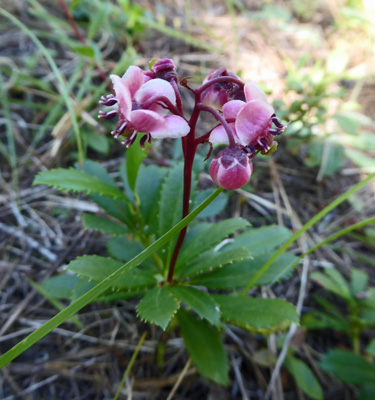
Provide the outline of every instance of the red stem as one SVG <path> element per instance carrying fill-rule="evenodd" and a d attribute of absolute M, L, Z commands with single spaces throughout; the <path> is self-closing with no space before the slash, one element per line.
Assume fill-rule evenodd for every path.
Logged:
<path fill-rule="evenodd" d="M 192 176 L 192 170 L 197 146 L 200 141 L 195 139 L 195 132 L 196 126 L 200 112 L 198 105 L 200 102 L 200 93 L 196 93 L 195 106 L 189 122 L 190 130 L 189 134 L 183 138 L 183 143 L 185 160 L 184 167 L 184 182 L 183 205 L 183 209 L 182 218 L 185 218 L 189 213 Z M 167 280 L 170 284 L 173 280 L 173 275 L 177 259 L 187 231 L 187 226 L 181 230 L 170 262 Z"/>

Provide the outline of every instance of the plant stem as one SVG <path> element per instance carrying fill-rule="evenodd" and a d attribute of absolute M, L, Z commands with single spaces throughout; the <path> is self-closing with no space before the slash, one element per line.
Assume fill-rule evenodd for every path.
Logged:
<path fill-rule="evenodd" d="M 185 218 L 189 214 L 190 196 L 191 192 L 192 172 L 193 165 L 197 146 L 199 142 L 195 138 L 195 132 L 196 126 L 200 112 L 199 104 L 201 95 L 200 93 L 196 93 L 195 98 L 195 105 L 189 122 L 190 130 L 189 134 L 183 139 L 184 161 L 184 182 L 183 205 L 183 209 L 182 218 Z M 187 226 L 181 230 L 173 253 L 171 259 L 169 267 L 167 281 L 171 284 L 177 259 L 187 231 Z"/>

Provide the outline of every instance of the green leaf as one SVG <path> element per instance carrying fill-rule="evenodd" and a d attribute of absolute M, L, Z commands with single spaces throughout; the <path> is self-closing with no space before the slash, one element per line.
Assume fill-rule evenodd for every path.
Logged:
<path fill-rule="evenodd" d="M 350 279 L 352 294 L 356 295 L 364 291 L 366 288 L 368 284 L 368 275 L 364 272 L 356 268 L 352 268 L 351 271 L 351 279 Z"/>
<path fill-rule="evenodd" d="M 162 234 L 172 226 L 181 218 L 182 214 L 183 181 L 183 165 L 180 163 L 175 166 L 169 173 L 162 186 L 159 222 L 159 234 Z"/>
<path fill-rule="evenodd" d="M 80 279 L 76 276 L 71 274 L 62 274 L 60 275 L 54 276 L 47 279 L 42 282 L 41 287 L 52 297 L 58 299 L 71 299 L 72 297 L 74 288 Z"/>
<path fill-rule="evenodd" d="M 299 319 L 298 315 L 294 306 L 282 299 L 266 299 L 260 298 L 240 297 L 228 295 L 212 295 L 213 299 L 217 302 L 221 311 L 222 319 L 243 328 L 255 333 L 268 334 L 280 330 L 286 329 L 292 323 L 298 323 Z"/>
<path fill-rule="evenodd" d="M 375 381 L 375 366 L 370 363 L 362 357 L 351 352 L 343 350 L 335 349 L 332 350 L 321 360 L 320 365 L 323 370 L 334 375 L 344 383 L 359 385 L 366 384 L 373 384 Z"/>
<path fill-rule="evenodd" d="M 340 317 L 330 315 L 323 312 L 318 311 L 314 311 L 304 315 L 301 320 L 301 324 L 311 330 L 318 329 L 332 329 L 336 331 L 343 332 L 347 332 L 347 333 L 351 332 L 352 328 L 350 324 L 345 317 L 339 318 Z"/>
<path fill-rule="evenodd" d="M 241 248 L 225 251 L 208 251 L 204 253 L 199 257 L 194 260 L 194 261 L 187 265 L 176 268 L 175 272 L 176 276 L 179 276 L 184 279 L 212 269 L 220 267 L 227 264 L 232 263 L 236 261 L 247 260 L 252 257 L 249 251 L 245 248 Z"/>
<path fill-rule="evenodd" d="M 359 395 L 358 400 L 374 400 L 375 398 L 375 383 L 371 384 L 366 384 L 362 386 L 361 386 Z"/>
<path fill-rule="evenodd" d="M 146 157 L 148 149 L 150 145 L 147 141 L 145 145 L 145 150 L 142 150 L 141 146 L 140 146 L 139 142 L 143 134 L 138 134 L 136 140 L 133 145 L 128 148 L 126 152 L 126 169 L 127 173 L 128 183 L 132 191 L 134 192 L 137 177 L 139 168 L 144 158 Z"/>
<path fill-rule="evenodd" d="M 144 246 L 139 243 L 137 240 L 129 241 L 126 235 L 121 236 L 113 237 L 107 241 L 107 250 L 110 255 L 118 260 L 124 261 L 128 261 L 144 250 Z"/>
<path fill-rule="evenodd" d="M 145 295 L 145 296 L 140 302 L 137 307 L 137 314 L 140 319 L 147 322 L 156 324 L 161 326 L 164 331 L 180 305 L 173 295 L 164 287 L 155 287 Z"/>
<path fill-rule="evenodd" d="M 119 199 L 115 199 L 95 194 L 89 196 L 93 201 L 103 209 L 106 213 L 120 221 L 124 223 L 133 230 L 135 229 L 134 224 L 134 219 L 131 215 L 129 211 L 128 203 L 126 201 Z"/>
<path fill-rule="evenodd" d="M 249 226 L 249 222 L 241 218 L 231 218 L 217 223 L 202 232 L 195 238 L 182 247 L 180 254 L 178 258 L 176 268 L 186 265 L 206 251 L 213 248 L 213 247 L 221 242 L 236 231 L 242 230 Z"/>
<path fill-rule="evenodd" d="M 126 223 L 130 228 L 134 228 L 134 219 L 130 211 L 129 207 L 131 206 L 128 198 L 124 197 L 123 199 L 116 199 L 96 194 L 89 195 L 91 199 L 110 215 L 119 220 Z M 88 160 L 83 161 L 83 170 L 88 174 L 100 179 L 108 184 L 117 188 L 117 184 L 108 173 L 99 163 Z"/>
<path fill-rule="evenodd" d="M 162 186 L 161 192 L 160 203 L 159 226 L 159 235 L 163 234 L 167 231 L 181 219 L 182 215 L 183 185 L 183 164 L 177 164 L 169 173 Z M 177 238 L 173 238 L 170 242 L 165 250 L 166 264 L 169 264 Z"/>
<path fill-rule="evenodd" d="M 364 152 L 356 150 L 349 148 L 346 149 L 346 154 L 347 156 L 353 163 L 362 168 L 372 168 L 375 166 L 375 162 L 374 157 L 371 157 L 365 154 Z"/>
<path fill-rule="evenodd" d="M 270 256 L 269 254 L 262 254 L 251 259 L 235 262 L 231 265 L 227 265 L 222 268 L 194 277 L 190 283 L 196 285 L 202 285 L 212 289 L 239 289 L 245 287 L 248 282 L 253 278 L 263 264 L 267 261 Z M 289 253 L 284 253 L 275 261 L 267 271 L 256 283 L 258 285 L 263 285 L 267 284 L 271 285 L 287 277 L 295 265 L 297 257 Z M 226 245 L 223 249 L 227 249 Z"/>
<path fill-rule="evenodd" d="M 224 210 L 228 202 L 228 198 L 227 194 L 223 192 L 211 203 L 209 207 L 208 207 L 199 215 L 198 219 L 202 219 L 216 216 L 217 215 Z M 211 188 L 200 191 L 195 198 L 195 203 L 197 204 L 201 203 L 201 201 L 214 192 L 215 188 Z"/>
<path fill-rule="evenodd" d="M 190 308 L 194 311 L 202 318 L 207 319 L 210 323 L 214 325 L 218 325 L 220 321 L 220 312 L 218 306 L 209 294 L 196 289 L 191 287 L 181 286 L 174 287 L 170 287 L 169 291 L 175 295 L 178 299 L 186 304 Z"/>
<path fill-rule="evenodd" d="M 95 58 L 95 52 L 92 46 L 84 45 L 80 44 L 76 44 L 72 43 L 70 46 L 74 52 L 85 56 L 90 58 L 93 59 Z"/>
<path fill-rule="evenodd" d="M 297 384 L 302 391 L 306 394 L 313 399 L 318 400 L 323 400 L 323 391 L 321 386 L 319 382 L 309 367 L 305 363 L 298 359 L 293 357 L 288 357 L 285 361 L 285 365 L 288 370 L 294 378 Z"/>
<path fill-rule="evenodd" d="M 129 233 L 129 229 L 125 225 L 121 225 L 113 221 L 106 218 L 90 214 L 83 214 L 82 220 L 86 229 L 90 229 L 99 231 L 103 233 L 109 233 L 115 235 L 121 235 Z"/>
<path fill-rule="evenodd" d="M 70 192 L 80 192 L 88 194 L 96 193 L 101 195 L 120 199 L 126 196 L 118 189 L 102 181 L 101 180 L 86 173 L 72 169 L 64 169 L 53 169 L 48 171 L 40 172 L 34 180 L 33 185 L 43 184 L 62 190 Z"/>
<path fill-rule="evenodd" d="M 219 332 L 214 328 L 205 320 L 198 320 L 186 310 L 180 309 L 177 315 L 185 345 L 190 356 L 198 371 L 204 376 L 221 385 L 227 385 L 229 380 L 228 374 L 229 368 L 228 362 L 224 347 L 221 341 Z"/>
<path fill-rule="evenodd" d="M 98 152 L 107 155 L 109 151 L 110 147 L 109 141 L 107 137 L 102 134 L 98 132 L 87 132 L 84 137 L 86 142 L 89 147 Z"/>
<path fill-rule="evenodd" d="M 233 241 L 225 246 L 225 249 L 230 249 L 235 248 L 244 247 L 248 248 L 253 256 L 263 253 L 271 251 L 291 237 L 291 232 L 290 230 L 282 226 L 271 225 L 258 228 L 251 228 L 247 230 L 243 233 L 235 237 Z"/>
<path fill-rule="evenodd" d="M 92 255 L 87 255 L 78 258 L 70 263 L 67 268 L 69 270 L 80 276 L 88 279 L 89 280 L 99 282 L 103 280 L 108 276 L 117 271 L 123 264 L 123 262 L 109 258 Z M 121 276 L 113 283 L 113 287 L 119 289 L 136 291 L 141 288 L 149 287 L 155 285 L 156 281 L 150 273 L 136 268 L 125 276 Z"/>
<path fill-rule="evenodd" d="M 157 229 L 155 226 L 158 222 L 158 217 L 160 202 L 161 183 L 169 170 L 166 168 L 158 167 L 154 165 L 146 166 L 142 164 L 139 168 L 135 191 L 139 194 L 140 202 L 140 208 L 143 220 L 146 224 L 145 229 L 145 233 L 149 234 Z"/>
<path fill-rule="evenodd" d="M 89 160 L 85 160 L 82 165 L 82 168 L 84 172 L 97 178 L 98 178 L 108 184 L 117 188 L 117 185 L 113 178 L 109 175 L 108 171 L 101 165 L 97 162 L 96 162 Z M 76 168 L 79 169 L 79 165 L 77 163 Z"/>
<path fill-rule="evenodd" d="M 371 355 L 371 356 L 375 357 L 375 339 L 372 339 L 366 348 L 366 353 Z"/>
<path fill-rule="evenodd" d="M 332 268 L 326 268 L 324 273 L 316 272 L 311 274 L 311 279 L 318 283 L 326 289 L 348 301 L 352 301 L 352 297 L 347 283 L 341 274 L 336 270 Z"/>

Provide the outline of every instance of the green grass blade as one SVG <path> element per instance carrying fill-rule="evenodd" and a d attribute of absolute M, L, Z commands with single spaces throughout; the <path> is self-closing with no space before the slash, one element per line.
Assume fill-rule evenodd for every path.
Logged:
<path fill-rule="evenodd" d="M 73 128 L 75 135 L 77 143 L 79 158 L 80 162 L 83 163 L 83 150 L 82 141 L 78 124 L 76 116 L 65 85 L 64 80 L 59 70 L 50 53 L 42 43 L 31 30 L 16 18 L 5 10 L 0 7 L 0 14 L 7 18 L 15 25 L 29 36 L 29 37 L 37 46 L 48 62 L 58 82 L 59 89 L 60 93 L 63 98 L 65 102 L 72 121 Z"/>
<path fill-rule="evenodd" d="M 63 310 L 8 351 L 0 357 L 0 369 L 5 366 L 22 353 L 48 334 L 54 329 L 81 310 L 85 306 L 97 298 L 99 295 L 112 286 L 116 279 L 137 266 L 144 261 L 168 242 L 175 235 L 189 223 L 204 209 L 224 190 L 219 187 L 215 192 L 197 207 L 193 211 L 170 230 L 162 236 L 150 246 L 109 276 Z"/>
<path fill-rule="evenodd" d="M 275 260 L 282 254 L 286 251 L 289 246 L 293 243 L 304 233 L 327 214 L 336 207 L 367 184 L 375 177 L 375 173 L 371 173 L 367 178 L 355 185 L 327 206 L 312 218 L 299 230 L 287 240 L 262 267 L 258 272 L 251 280 L 241 294 L 243 297 L 248 291 L 270 267 Z"/>

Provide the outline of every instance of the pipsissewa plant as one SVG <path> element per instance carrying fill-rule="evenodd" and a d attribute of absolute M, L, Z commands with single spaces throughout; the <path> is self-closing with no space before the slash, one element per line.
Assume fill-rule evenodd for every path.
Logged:
<path fill-rule="evenodd" d="M 106 245 L 111 258 L 89 255 L 80 257 L 69 264 L 67 268 L 71 273 L 51 278 L 43 283 L 43 288 L 54 297 L 75 300 L 139 253 L 188 215 L 192 203 L 203 195 L 196 194 L 197 176 L 203 165 L 201 158 L 196 156 L 197 147 L 204 143 L 215 144 L 227 145 L 211 160 L 210 173 L 215 183 L 226 189 L 237 189 L 247 183 L 253 171 L 252 160 L 257 153 L 270 154 L 277 148 L 273 138 L 283 132 L 285 128 L 259 88 L 252 82 L 243 83 L 238 77 L 222 68 L 208 75 L 200 88 L 191 90 L 186 79 L 179 83 L 194 94 L 195 106 L 188 121 L 184 116 L 175 66 L 168 58 L 151 63 L 151 70 L 146 72 L 132 65 L 122 77 L 111 75 L 115 93 L 101 98 L 100 103 L 109 108 L 98 115 L 106 121 L 117 117 L 117 125 L 111 133 L 127 147 L 125 162 L 120 166 L 120 174 L 123 180 L 123 191 L 102 167 L 92 162 L 84 162 L 82 171 L 59 169 L 39 174 L 35 181 L 66 190 L 85 192 L 110 215 L 110 219 L 86 214 L 83 219 L 85 227 L 113 234 Z M 289 237 L 289 230 L 277 227 L 251 229 L 248 222 L 241 218 L 231 218 L 215 224 L 194 221 L 189 230 L 183 228 L 178 237 L 173 238 L 136 269 L 116 281 L 98 300 L 106 301 L 142 297 L 136 311 L 141 319 L 166 328 L 175 314 L 188 350 L 199 371 L 216 382 L 224 384 L 228 381 L 228 366 L 223 345 L 220 340 L 220 326 L 227 321 L 255 332 L 265 333 L 284 328 L 298 320 L 294 307 L 284 300 L 241 297 L 230 294 L 210 294 L 207 289 L 236 291 L 242 289 L 269 257 L 268 253 Z M 178 163 L 168 168 L 142 164 L 146 148 L 152 139 L 181 138 L 185 163 Z M 287 275 L 296 257 L 288 253 L 283 255 L 258 283 L 262 284 L 276 281 Z M 197 121 L 202 111 L 211 113 L 219 124 L 202 136 L 196 136 Z M 226 197 L 223 193 L 205 212 L 206 216 L 213 215 L 224 206 Z M 223 241 L 237 231 L 238 236 L 223 245 Z"/>
<path fill-rule="evenodd" d="M 319 213 L 298 232 L 289 238 L 289 231 L 276 227 L 251 229 L 246 221 L 240 218 L 225 220 L 215 225 L 194 221 L 189 230 L 184 228 L 221 193 L 222 188 L 213 193 L 189 214 L 190 202 L 199 203 L 200 194 L 195 195 L 196 180 L 199 164 L 194 162 L 197 146 L 205 142 L 229 144 L 211 163 L 210 171 L 214 181 L 224 188 L 233 189 L 240 187 L 248 180 L 252 171 L 251 161 L 258 152 L 269 154 L 277 148 L 272 138 L 285 128 L 275 116 L 264 95 L 253 82 L 243 83 L 238 77 L 221 69 L 209 75 L 201 87 L 194 90 L 188 87 L 186 79 L 181 84 L 193 92 L 196 102 L 189 121 L 184 118 L 174 65 L 170 60 L 160 60 L 153 65 L 151 71 L 145 73 L 136 67 L 130 67 L 122 79 L 113 75 L 115 94 L 100 99 L 103 105 L 119 107 L 100 114 L 105 120 L 120 116 L 113 134 L 128 144 L 125 163 L 119 168 L 124 188 L 119 187 L 102 167 L 92 162 L 84 162 L 83 171 L 61 169 L 44 172 L 38 175 L 34 184 L 46 184 L 64 190 L 86 193 L 107 212 L 111 219 L 89 215 L 83 217 L 87 227 L 114 234 L 107 244 L 112 257 L 84 256 L 70 263 L 68 269 L 72 274 L 57 276 L 43 283 L 44 290 L 56 297 L 71 299 L 71 304 L 0 358 L 0 367 L 5 365 L 57 326 L 94 300 L 108 301 L 133 297 L 142 297 L 137 309 L 140 318 L 166 328 L 175 314 L 189 352 L 199 371 L 204 375 L 219 383 L 227 383 L 228 364 L 220 337 L 220 326 L 226 321 L 254 332 L 267 333 L 283 328 L 298 320 L 294 307 L 283 300 L 236 296 L 236 290 L 245 288 L 243 293 L 256 284 L 270 284 L 286 276 L 296 262 L 296 257 L 284 252 L 290 244 L 324 215 L 365 184 L 370 178 L 357 185 Z M 140 148 L 147 146 L 152 137 L 182 137 L 184 164 L 171 165 L 172 169 L 140 165 L 145 154 Z M 217 127 L 197 138 L 195 131 L 200 111 L 211 112 L 219 122 Z M 218 198 L 205 213 L 212 216 L 225 200 Z M 233 294 L 214 294 L 214 290 L 224 290 Z M 234 238 L 224 240 L 236 232 L 242 232 Z M 274 248 L 286 241 L 284 245 L 273 254 Z"/>

